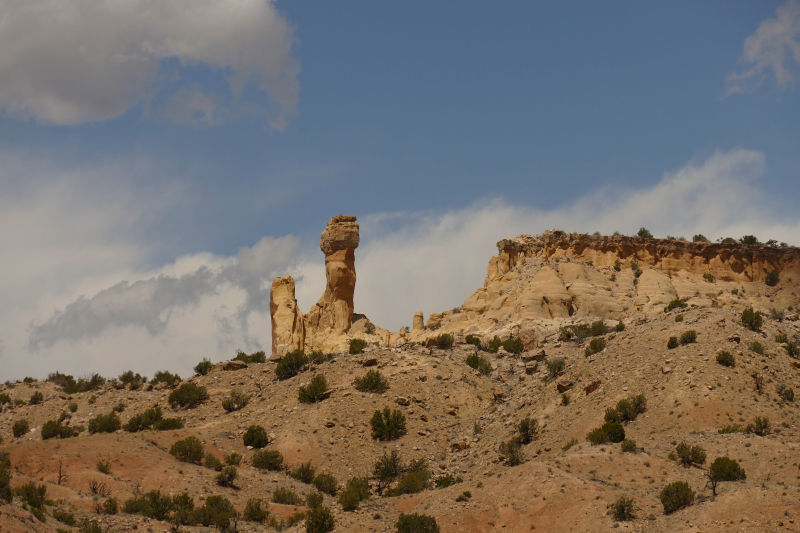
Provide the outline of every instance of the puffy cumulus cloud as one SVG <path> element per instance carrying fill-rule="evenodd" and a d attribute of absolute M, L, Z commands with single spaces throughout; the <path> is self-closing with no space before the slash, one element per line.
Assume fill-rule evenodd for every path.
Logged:
<path fill-rule="evenodd" d="M 356 311 L 367 314 L 376 324 L 396 330 L 405 325 L 410 326 L 415 311 L 438 312 L 458 306 L 475 290 L 483 285 L 489 258 L 497 253 L 495 244 L 498 240 L 523 233 L 538 234 L 551 228 L 573 232 L 610 234 L 617 230 L 625 234 L 635 234 L 643 225 L 662 238 L 668 235 L 691 237 L 698 232 L 712 238 L 750 234 L 800 245 L 800 218 L 789 210 L 774 209 L 781 200 L 762 194 L 759 186 L 765 167 L 763 153 L 739 149 L 716 153 L 704 160 L 692 161 L 676 172 L 666 173 L 654 186 L 639 190 L 602 189 L 578 199 L 570 204 L 550 209 L 539 209 L 513 205 L 502 199 L 482 201 L 468 207 L 444 213 L 381 213 L 359 218 L 363 241 L 356 253 L 357 284 L 355 296 Z"/>
<path fill-rule="evenodd" d="M 0 107 L 7 115 L 56 124 L 74 124 L 111 118 L 146 100 L 150 109 L 169 119 L 211 125 L 242 114 L 265 116 L 274 128 L 283 129 L 286 118 L 297 110 L 299 61 L 293 54 L 293 28 L 270 0 L 114 0 L 103 2 L 91 0 L 3 0 L 0 30 Z M 212 81 L 201 83 L 186 73 L 194 67 L 210 69 L 217 80 L 224 78 L 228 88 L 222 89 Z"/>
<path fill-rule="evenodd" d="M 761 84 L 769 72 L 773 73 L 779 87 L 786 88 L 795 80 L 797 69 L 800 64 L 800 3 L 796 0 L 790 0 L 785 4 L 777 9 L 775 17 L 762 21 L 754 34 L 745 39 L 742 60 L 749 66 L 744 71 L 730 73 L 726 79 L 726 94 L 749 92 Z"/>

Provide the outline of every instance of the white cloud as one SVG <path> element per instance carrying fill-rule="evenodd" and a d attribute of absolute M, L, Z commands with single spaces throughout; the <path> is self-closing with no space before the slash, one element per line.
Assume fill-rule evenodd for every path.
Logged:
<path fill-rule="evenodd" d="M 292 53 L 293 29 L 270 0 L 114 0 L 103 2 L 92 0 L 0 0 L 0 107 L 8 116 L 31 118 L 43 123 L 72 124 L 113 118 L 146 99 L 156 112 L 172 120 L 211 124 L 245 113 L 249 116 L 264 115 L 276 129 L 282 129 L 288 116 L 295 112 L 299 96 L 299 62 Z M 227 81 L 229 90 L 225 93 L 196 83 L 187 88 L 182 80 L 188 68 L 199 65 L 211 68 L 216 76 Z M 271 103 L 265 107 L 252 98 L 252 92 L 264 94 Z"/>
<path fill-rule="evenodd" d="M 749 66 L 742 73 L 736 72 L 730 73 L 726 79 L 726 94 L 749 92 L 761 84 L 769 72 L 773 73 L 779 87 L 786 88 L 794 82 L 797 69 L 800 64 L 800 4 L 795 0 L 791 0 L 777 9 L 775 17 L 762 21 L 754 34 L 746 38 L 742 60 Z"/>
<path fill-rule="evenodd" d="M 125 187 L 105 187 L 78 172 L 56 177 L 45 186 L 33 187 L 3 178 L 15 164 L 7 157 L 0 173 L 0 242 L 5 255 L 0 267 L 0 326 L 4 377 L 43 376 L 54 370 L 77 374 L 94 371 L 113 376 L 128 368 L 147 374 L 163 368 L 186 375 L 203 356 L 215 361 L 230 357 L 238 347 L 250 351 L 270 346 L 269 288 L 274 275 L 295 275 L 299 306 L 306 313 L 324 291 L 324 256 L 314 245 L 311 256 L 301 257 L 295 236 L 267 237 L 229 257 L 200 252 L 182 256 L 162 266 L 143 267 L 156 244 L 136 236 L 138 226 L 159 221 L 181 195 L 157 193 L 162 202 L 154 207 Z M 459 305 L 483 283 L 489 258 L 496 253 L 495 243 L 501 238 L 556 228 L 575 232 L 634 233 L 643 225 L 659 236 L 704 234 L 709 237 L 752 235 L 800 244 L 800 217 L 788 210 L 775 209 L 780 200 L 760 192 L 765 165 L 762 153 L 738 148 L 687 164 L 676 172 L 666 173 L 656 185 L 638 190 L 600 189 L 567 205 L 544 209 L 513 205 L 502 199 L 486 199 L 461 209 L 442 212 L 373 213 L 359 218 L 363 238 L 356 254 L 356 311 L 393 330 L 409 324 L 415 311 L 437 312 Z"/>

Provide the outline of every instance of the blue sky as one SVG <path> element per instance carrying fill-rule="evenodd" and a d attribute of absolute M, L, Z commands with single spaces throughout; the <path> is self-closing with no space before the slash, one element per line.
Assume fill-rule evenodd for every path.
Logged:
<path fill-rule="evenodd" d="M 335 2 L 182 0 L 102 8 L 88 0 L 0 2 L 10 24 L 0 28 L 0 223 L 0 241 L 13 259 L 0 268 L 0 318 L 0 355 L 11 378 L 52 371 L 55 365 L 79 374 L 92 365 L 108 374 L 121 372 L 133 356 L 147 373 L 179 351 L 168 365 L 185 373 L 201 355 L 220 360 L 236 348 L 253 349 L 269 345 L 269 318 L 263 304 L 265 286 L 279 273 L 295 274 L 301 308 L 309 307 L 321 292 L 319 234 L 331 215 L 357 214 L 364 238 L 358 257 L 357 308 L 393 330 L 409 323 L 415 309 L 429 313 L 458 305 L 480 284 L 497 238 L 552 229 L 633 233 L 644 224 L 660 235 L 702 232 L 713 238 L 747 232 L 800 244 L 796 206 L 800 193 L 800 2 L 638 2 Z M 104 357 L 110 346 L 120 350 L 119 358 Z M 134 297 L 134 283 L 148 295 Z M 199 323 L 209 332 L 192 336 Z"/>

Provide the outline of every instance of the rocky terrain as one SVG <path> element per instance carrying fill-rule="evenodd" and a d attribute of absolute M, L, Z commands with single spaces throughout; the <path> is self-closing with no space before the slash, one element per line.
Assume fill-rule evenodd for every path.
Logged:
<path fill-rule="evenodd" d="M 442 532 L 617 531 L 677 532 L 800 531 L 800 460 L 797 401 L 785 391 L 798 389 L 798 257 L 798 249 L 546 233 L 543 237 L 522 236 L 497 243 L 501 253 L 490 261 L 487 282 L 458 309 L 431 315 L 425 325 L 419 312 L 410 331 L 387 332 L 352 310 L 358 230 L 354 217 L 334 217 L 322 237 L 329 286 L 318 304 L 305 316 L 296 308 L 293 280 L 286 275 L 273 283 L 273 355 L 263 363 L 223 362 L 182 382 L 205 387 L 209 397 L 192 408 L 173 407 L 168 400 L 179 384 L 134 387 L 112 380 L 88 392 L 68 393 L 51 380 L 5 383 L 0 392 L 9 396 L 0 415 L 1 450 L 10 453 L 11 487 L 45 486 L 47 502 L 39 513 L 19 497 L 0 503 L 0 531 L 77 531 L 84 517 L 104 531 L 206 531 L 201 525 L 177 525 L 131 513 L 105 514 L 100 506 L 112 497 L 120 503 L 156 489 L 167 495 L 189 494 L 198 508 L 215 495 L 225 496 L 242 515 L 249 499 L 262 499 L 277 520 L 271 524 L 238 519 L 239 531 L 268 531 L 307 507 L 269 502 L 276 490 L 288 488 L 304 497 L 317 489 L 282 472 L 259 469 L 252 464 L 255 451 L 242 440 L 250 425 L 262 426 L 268 434 L 267 450 L 278 450 L 289 467 L 308 462 L 337 478 L 336 496 L 324 495 L 323 506 L 331 509 L 337 532 L 394 532 L 401 512 L 433 516 Z M 183 429 L 99 432 L 42 440 L 42 426 L 60 418 L 66 427 L 88 427 L 93 418 L 117 408 L 122 423 L 156 405 L 166 417 L 183 419 Z M 381 495 L 372 465 L 385 453 L 397 450 L 405 463 L 425 458 L 431 477 L 425 491 L 395 496 Z M 193 435 L 219 460 L 234 452 L 242 456 L 233 486 L 220 486 L 215 469 L 179 460 L 168 452 L 175 442 Z M 647 401 L 640 414 L 623 423 L 627 452 L 620 443 L 590 444 L 586 434 L 604 424 L 607 409 L 641 393 Z M 395 440 L 372 439 L 371 418 L 386 407 L 404 414 L 407 431 Z M 709 464 L 723 456 L 736 460 L 746 472 L 745 480 L 719 482 L 714 492 L 708 482 Z M 693 504 L 666 514 L 659 495 L 664 487 L 685 480 L 696 494 Z M 354 511 L 345 511 L 337 500 L 351 477 L 369 478 L 372 495 Z M 278 379 L 280 361 L 297 348 L 324 349 L 295 376 Z M 514 461 L 504 446 L 519 435 L 518 424 L 529 416 L 539 427 Z M 377 369 L 388 381 L 388 391 L 376 393 L 358 391 L 353 380 Z M 703 447 L 708 459 L 688 467 L 673 458 L 677 443 Z M 298 395 L 322 374 L 328 387 L 317 403 L 302 403 Z M 609 507 L 624 496 L 634 501 L 633 519 L 618 521 Z M 251 398 L 243 408 L 229 412 L 222 405 L 235 390 Z M 764 312 L 761 326 L 743 323 L 744 309 Z M 494 339 L 523 341 L 519 350 L 487 346 Z M 461 482 L 437 489 L 435 479 L 451 474 Z M 352 339 L 366 340 L 363 353 L 349 354 Z M 769 420 L 768 430 L 747 431 L 757 418 Z M 79 525 L 69 526 L 53 516 L 71 512 Z M 436 347 L 444 332 L 452 335 L 453 347 Z M 717 362 L 721 351 L 733 356 L 732 367 Z M 26 419 L 29 429 L 15 437 L 14 425 Z M 771 272 L 780 274 L 774 286 L 764 282 Z M 283 530 L 307 531 L 302 521 Z M 108 464 L 107 474 L 98 470 L 98 463 Z M 474 369 L 476 355 L 485 363 Z"/>

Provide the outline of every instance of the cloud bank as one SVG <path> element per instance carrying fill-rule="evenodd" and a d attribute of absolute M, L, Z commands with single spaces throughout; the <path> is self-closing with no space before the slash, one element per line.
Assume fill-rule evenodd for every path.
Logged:
<path fill-rule="evenodd" d="M 770 72 L 774 75 L 778 86 L 783 89 L 792 85 L 795 80 L 800 62 L 800 4 L 795 0 L 790 0 L 785 4 L 777 9 L 775 17 L 762 21 L 754 34 L 745 39 L 742 60 L 749 66 L 741 72 L 731 72 L 726 79 L 726 95 L 749 92 L 761 85 Z"/>
<path fill-rule="evenodd" d="M 92 0 L 3 0 L 0 30 L 0 108 L 6 115 L 51 124 L 72 124 L 109 119 L 146 100 L 151 110 L 163 117 L 182 122 L 213 124 L 244 114 L 264 116 L 276 129 L 283 129 L 286 118 L 297 110 L 299 61 L 293 56 L 293 28 L 269 0 L 115 0 L 103 2 Z M 187 70 L 198 66 L 211 70 L 202 76 L 187 76 Z M 217 80 L 223 80 L 227 87 L 221 87 Z"/>
<path fill-rule="evenodd" d="M 113 376 L 130 367 L 146 375 L 163 368 L 186 375 L 203 356 L 215 361 L 231 357 L 237 348 L 254 351 L 270 346 L 269 290 L 273 277 L 287 273 L 296 277 L 298 304 L 306 313 L 324 290 L 324 257 L 313 242 L 306 253 L 295 236 L 267 237 L 229 257 L 202 252 L 183 256 L 157 268 L 141 268 L 148 251 L 143 243 L 119 237 L 155 214 L 137 211 L 141 203 L 119 195 L 98 194 L 83 206 L 72 179 L 62 176 L 59 194 L 6 187 L 8 194 L 0 197 L 0 243 L 15 261 L 0 263 L 0 272 L 8 282 L 0 286 L 0 338 L 4 344 L 3 369 L 9 377 L 42 376 L 55 369 L 79 374 L 92 370 Z M 665 173 L 656 185 L 637 190 L 606 188 L 589 193 L 566 205 L 545 209 L 514 205 L 501 198 L 487 198 L 460 209 L 443 212 L 409 212 L 360 214 L 362 241 L 356 253 L 357 284 L 355 297 L 356 311 L 367 314 L 376 324 L 395 330 L 410 324 L 414 311 L 437 312 L 459 305 L 483 283 L 489 258 L 496 253 L 495 242 L 501 238 L 556 228 L 575 232 L 634 233 L 643 225 L 657 236 L 687 236 L 700 232 L 711 238 L 752 234 L 800 245 L 800 218 L 792 211 L 779 209 L 780 200 L 762 192 L 765 160 L 761 152 L 737 149 L 690 162 L 677 171 Z M 27 238 L 20 238 L 21 221 L 30 211 L 40 216 Z M 89 252 L 88 258 L 70 251 L 69 245 Z M 114 222 L 102 230 L 97 221 Z M 69 246 L 55 246 L 64 237 Z"/>

